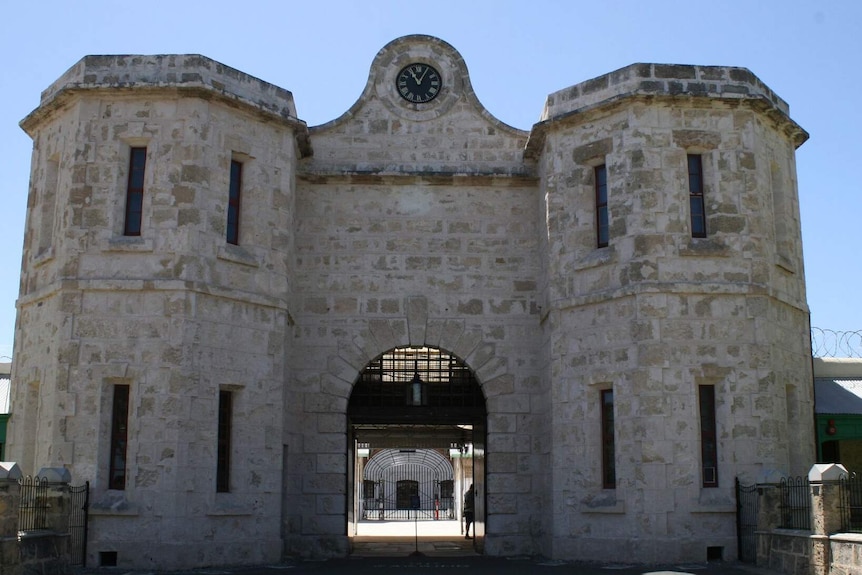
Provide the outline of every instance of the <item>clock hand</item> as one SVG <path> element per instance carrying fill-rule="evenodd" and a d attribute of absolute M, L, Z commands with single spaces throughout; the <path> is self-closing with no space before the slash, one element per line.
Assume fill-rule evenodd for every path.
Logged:
<path fill-rule="evenodd" d="M 430 68 L 426 66 L 425 69 L 425 71 L 423 72 L 421 77 L 417 79 L 417 83 L 419 83 L 421 84 L 424 79 Z M 414 74 L 414 79 L 416 79 L 415 76 Z"/>
<path fill-rule="evenodd" d="M 408 70 L 410 74 L 413 78 L 414 80 L 417 84 L 421 83 L 421 79 L 417 78 L 416 74 L 413 72 L 412 68 L 408 68 Z"/>

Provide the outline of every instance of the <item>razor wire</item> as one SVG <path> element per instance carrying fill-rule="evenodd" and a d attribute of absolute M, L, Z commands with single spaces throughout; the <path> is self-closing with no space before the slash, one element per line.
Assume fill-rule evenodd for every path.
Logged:
<path fill-rule="evenodd" d="M 812 356 L 819 358 L 862 358 L 862 330 L 854 331 L 838 331 L 813 327 L 811 329 L 811 338 Z"/>

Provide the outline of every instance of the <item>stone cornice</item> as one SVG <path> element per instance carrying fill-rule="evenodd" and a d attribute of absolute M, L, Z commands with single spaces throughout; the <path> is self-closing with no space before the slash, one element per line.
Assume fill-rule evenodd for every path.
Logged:
<path fill-rule="evenodd" d="M 140 278 L 130 279 L 100 278 L 62 278 L 34 292 L 20 296 L 16 303 L 18 309 L 37 303 L 64 291 L 126 291 L 130 292 L 149 291 L 170 291 L 191 293 L 239 301 L 250 304 L 282 310 L 289 310 L 287 299 L 233 289 L 205 282 L 173 279 L 144 279 Z"/>
<path fill-rule="evenodd" d="M 510 174 L 496 173 L 421 172 L 367 171 L 299 171 L 296 178 L 300 181 L 312 184 L 384 185 L 409 185 L 414 184 L 439 185 L 465 187 L 469 186 L 484 187 L 490 186 L 503 187 L 534 187 L 538 185 L 540 179 L 532 173 L 514 173 Z"/>
<path fill-rule="evenodd" d="M 729 67 L 650 64 L 635 64 L 548 95 L 541 121 L 534 125 L 526 146 L 525 158 L 537 158 L 541 153 L 547 133 L 556 127 L 577 122 L 590 113 L 612 109 L 635 100 L 646 101 L 664 100 L 670 102 L 718 101 L 733 105 L 746 105 L 773 120 L 797 148 L 808 139 L 808 133 L 789 117 L 789 106 L 751 72 L 745 68 Z"/>
<path fill-rule="evenodd" d="M 301 156 L 311 155 L 306 123 L 297 118 L 292 94 L 288 91 L 200 55 L 116 55 L 112 56 L 85 56 L 42 93 L 39 107 L 22 120 L 19 126 L 32 137 L 41 124 L 56 111 L 68 105 L 79 94 L 111 91 L 111 95 L 165 93 L 216 101 L 259 115 L 268 121 L 277 122 L 294 130 Z"/>

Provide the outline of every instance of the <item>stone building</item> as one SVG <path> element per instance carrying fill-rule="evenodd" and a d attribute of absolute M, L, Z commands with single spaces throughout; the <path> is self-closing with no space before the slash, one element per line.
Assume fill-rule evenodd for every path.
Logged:
<path fill-rule="evenodd" d="M 334 556 L 349 553 L 350 536 L 371 505 L 391 497 L 394 487 L 365 474 L 399 466 L 433 472 L 434 498 L 452 495 L 459 514 L 461 489 L 471 480 L 476 488 L 476 549 L 490 555 L 541 554 L 554 558 L 651 562 L 736 558 L 734 477 L 750 481 L 769 471 L 805 473 L 814 459 L 811 362 L 794 151 L 808 136 L 789 116 L 788 105 L 745 68 L 637 63 L 549 95 L 541 119 L 527 132 L 503 124 L 484 109 L 473 90 L 464 60 L 449 44 L 429 36 L 408 36 L 393 41 L 377 53 L 359 100 L 339 118 L 311 129 L 299 118 L 290 92 L 198 55 L 86 56 L 47 89 L 22 126 L 34 142 L 15 346 L 8 456 L 26 471 L 65 465 L 77 482 L 92 482 L 89 563 L 156 569 L 274 561 L 285 555 Z M 422 482 L 400 478 L 394 507 L 428 506 Z"/>

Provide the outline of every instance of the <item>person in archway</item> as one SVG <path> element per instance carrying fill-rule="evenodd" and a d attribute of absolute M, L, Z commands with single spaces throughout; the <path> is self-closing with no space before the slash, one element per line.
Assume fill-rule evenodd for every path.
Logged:
<path fill-rule="evenodd" d="M 466 531 L 465 539 L 471 539 L 470 532 L 470 528 L 474 521 L 474 487 L 472 483 L 464 497 L 464 515 L 466 526 L 465 533 Z"/>

